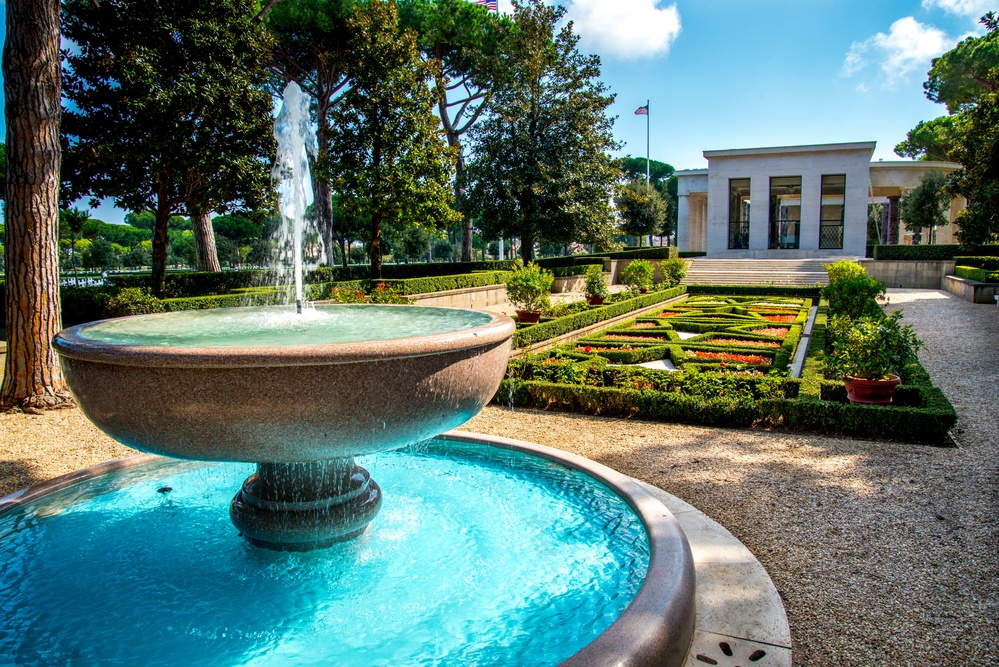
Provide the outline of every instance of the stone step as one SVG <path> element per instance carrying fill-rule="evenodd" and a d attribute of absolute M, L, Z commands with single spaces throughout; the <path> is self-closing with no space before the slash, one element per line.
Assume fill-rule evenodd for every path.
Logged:
<path fill-rule="evenodd" d="M 687 275 L 682 283 L 761 285 L 759 284 L 800 285 L 828 284 L 827 274 L 823 267 L 824 260 L 808 259 L 723 259 L 695 258 L 690 260 Z"/>

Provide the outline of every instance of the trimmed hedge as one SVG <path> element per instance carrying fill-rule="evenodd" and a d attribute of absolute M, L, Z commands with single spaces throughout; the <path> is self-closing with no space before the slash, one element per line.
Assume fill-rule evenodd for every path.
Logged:
<path fill-rule="evenodd" d="M 705 284 L 687 284 L 687 293 L 691 295 L 707 294 L 757 296 L 781 296 L 818 299 L 821 295 L 822 286 L 818 285 L 812 286 L 776 286 L 754 285 L 727 285 Z"/>
<path fill-rule="evenodd" d="M 702 257 L 707 255 L 707 253 L 703 251 L 680 251 L 677 255 L 681 258 L 691 258 Z"/>
<path fill-rule="evenodd" d="M 966 266 L 957 266 L 954 273 L 959 277 L 984 283 L 994 283 L 999 282 L 999 271 L 992 271 L 981 268 Z"/>
<path fill-rule="evenodd" d="M 236 289 L 258 287 L 274 284 L 276 279 L 274 272 L 263 270 L 244 270 L 242 271 L 200 272 L 188 271 L 167 273 L 164 282 L 164 298 L 194 297 L 201 296 L 226 294 Z M 152 283 L 151 274 L 142 273 L 132 274 L 110 274 L 106 280 L 106 286 L 119 289 L 129 287 L 150 288 Z"/>
<path fill-rule="evenodd" d="M 360 281 L 367 289 L 379 284 L 383 284 L 402 295 L 408 295 L 430 293 L 500 284 L 504 283 L 510 271 L 491 271 L 445 276 L 413 278 L 406 279 L 370 280 Z"/>
<path fill-rule="evenodd" d="M 999 257 L 995 256 L 959 256 L 954 258 L 957 266 L 964 266 L 985 269 L 991 271 L 999 271 Z"/>
<path fill-rule="evenodd" d="M 950 260 L 960 255 L 982 255 L 999 256 L 999 245 L 983 245 L 969 248 L 954 244 L 946 245 L 876 245 L 873 249 L 873 259 L 878 260 Z"/>
<path fill-rule="evenodd" d="M 257 291 L 246 291 L 239 293 L 165 299 L 161 300 L 165 310 L 171 312 L 189 310 L 196 310 L 257 305 L 269 305 L 286 303 L 288 298 L 286 293 L 282 290 L 270 289 L 264 289 Z"/>
<path fill-rule="evenodd" d="M 402 280 L 416 278 L 450 276 L 485 271 L 492 272 L 513 270 L 515 262 L 511 260 L 488 260 L 468 262 L 444 262 L 401 264 L 382 264 L 382 278 L 377 281 Z M 370 278 L 370 266 L 366 264 L 359 265 L 320 267 L 309 274 L 306 282 L 342 282 L 356 280 L 366 280 Z"/>
<path fill-rule="evenodd" d="M 574 276 L 581 276 L 585 275 L 588 269 L 593 266 L 598 266 L 602 272 L 605 266 L 600 262 L 585 264 L 577 264 L 566 266 L 543 267 L 557 278 L 562 278 Z"/>
<path fill-rule="evenodd" d="M 673 298 L 685 292 L 685 286 L 678 286 L 665 290 L 654 292 L 604 306 L 591 309 L 520 329 L 513 336 L 513 347 L 518 348 L 549 340 L 570 332 Z"/>

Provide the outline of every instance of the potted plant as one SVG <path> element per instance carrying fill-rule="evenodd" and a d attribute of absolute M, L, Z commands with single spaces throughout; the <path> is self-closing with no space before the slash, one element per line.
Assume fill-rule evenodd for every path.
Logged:
<path fill-rule="evenodd" d="M 532 262 L 523 267 L 517 267 L 506 280 L 507 298 L 516 308 L 518 321 L 528 323 L 535 323 L 540 320 L 541 312 L 549 303 L 549 295 L 555 276 Z"/>
<path fill-rule="evenodd" d="M 605 299 L 610 296 L 610 292 L 603 275 L 602 266 L 598 265 L 592 265 L 586 270 L 585 279 L 585 295 L 587 300 L 590 305 L 602 305 Z"/>
<path fill-rule="evenodd" d="M 625 267 L 620 276 L 622 283 L 628 286 L 629 290 L 635 292 L 646 293 L 649 287 L 652 285 L 654 276 L 654 268 L 651 262 L 644 260 L 633 260 Z"/>
<path fill-rule="evenodd" d="M 827 364 L 829 369 L 842 376 L 849 400 L 855 403 L 887 404 L 892 402 L 896 387 L 901 383 L 900 373 L 905 366 L 917 359 L 917 352 L 923 343 L 917 339 L 910 325 L 901 325 L 902 312 L 896 311 L 887 316 L 864 316 L 854 321 L 844 316 L 835 316 L 829 323 L 832 351 Z"/>

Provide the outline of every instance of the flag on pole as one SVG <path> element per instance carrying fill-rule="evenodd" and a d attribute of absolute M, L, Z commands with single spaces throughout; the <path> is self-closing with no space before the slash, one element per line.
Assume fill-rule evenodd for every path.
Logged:
<path fill-rule="evenodd" d="M 649 116 L 649 103 L 644 106 L 640 107 L 635 111 L 635 115 L 644 115 Z"/>
<path fill-rule="evenodd" d="M 485 5 L 489 11 L 498 11 L 498 0 L 474 0 L 475 4 Z"/>

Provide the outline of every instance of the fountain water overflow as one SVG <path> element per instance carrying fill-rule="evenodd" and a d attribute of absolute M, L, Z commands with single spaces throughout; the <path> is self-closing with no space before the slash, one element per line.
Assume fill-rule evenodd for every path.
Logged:
<path fill-rule="evenodd" d="M 504 374 L 515 326 L 504 314 L 406 306 L 322 305 L 302 313 L 302 219 L 309 200 L 307 99 L 292 87 L 277 123 L 281 150 L 276 175 L 295 253 L 296 305 L 144 315 L 71 327 L 54 339 L 64 375 L 85 415 L 115 440 L 150 454 L 223 464 L 193 464 L 150 459 L 99 467 L 0 500 L 0 626 L 0 666 L 34 660 L 80 664 L 153 664 L 155 655 L 186 664 L 509 664 L 547 666 L 680 665 L 692 637 L 694 573 L 689 547 L 674 518 L 633 480 L 580 458 L 526 443 L 455 434 L 434 442 L 424 450 L 407 450 L 469 420 L 495 395 Z M 399 495 L 385 529 L 356 541 L 382 506 L 381 490 L 355 458 L 381 452 L 378 468 Z M 244 461 L 257 466 L 230 502 L 230 519 L 252 545 L 239 550 L 217 522 L 219 500 L 232 493 L 228 484 L 247 473 Z M 269 612 L 248 611 L 245 596 L 269 607 Z M 121 628 L 135 628 L 136 636 L 122 639 Z M 94 585 L 71 595 L 80 580 Z M 145 621 L 163 618 L 165 629 Z"/>

